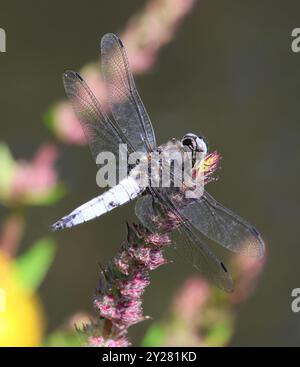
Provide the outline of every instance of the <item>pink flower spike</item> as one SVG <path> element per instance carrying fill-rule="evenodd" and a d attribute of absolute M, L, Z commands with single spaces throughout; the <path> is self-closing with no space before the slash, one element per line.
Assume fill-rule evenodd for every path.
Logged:
<path fill-rule="evenodd" d="M 123 244 L 116 257 L 105 268 L 101 268 L 100 284 L 94 298 L 94 306 L 98 313 L 99 321 L 97 325 L 91 324 L 86 326 L 85 333 L 88 337 L 87 340 L 90 345 L 105 346 L 119 346 L 124 345 L 128 347 L 129 343 L 126 337 L 129 327 L 146 319 L 143 314 L 142 301 L 142 297 L 147 287 L 150 283 L 150 278 L 149 271 L 167 262 L 163 256 L 162 250 L 166 244 L 172 244 L 169 236 L 165 235 L 159 240 L 160 235 L 154 236 L 147 229 L 140 225 L 128 226 L 128 230 L 127 241 Z M 104 339 L 98 339 L 99 335 L 102 335 Z M 159 241 L 160 246 L 156 246 Z M 152 243 L 148 239 L 152 239 Z"/>

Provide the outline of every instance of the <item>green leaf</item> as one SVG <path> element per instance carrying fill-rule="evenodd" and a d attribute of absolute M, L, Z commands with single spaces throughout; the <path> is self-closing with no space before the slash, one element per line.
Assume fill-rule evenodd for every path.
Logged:
<path fill-rule="evenodd" d="M 83 345 L 83 343 L 77 331 L 69 330 L 60 330 L 55 332 L 54 332 L 47 337 L 43 344 L 44 346 L 51 347 L 79 347 Z"/>
<path fill-rule="evenodd" d="M 55 107 L 53 106 L 52 106 L 45 112 L 43 116 L 43 120 L 46 126 L 51 130 L 53 130 L 54 120 L 55 111 Z"/>
<path fill-rule="evenodd" d="M 20 282 L 26 290 L 32 292 L 36 290 L 42 282 L 46 274 L 47 273 L 54 258 L 55 252 L 56 247 L 54 241 L 48 238 L 43 238 L 36 243 L 22 255 L 17 258 L 15 263 L 16 271 L 17 276 Z"/>
<path fill-rule="evenodd" d="M 0 143 L 0 197 L 4 197 L 4 199 L 7 192 L 10 188 L 11 178 L 14 172 L 15 164 L 15 162 L 8 147 L 5 143 Z"/>
<path fill-rule="evenodd" d="M 67 190 L 65 185 L 61 183 L 59 183 L 52 189 L 47 191 L 47 192 L 40 194 L 29 195 L 25 198 L 24 199 L 24 203 L 28 205 L 52 205 L 54 204 L 62 198 L 65 194 Z"/>
<path fill-rule="evenodd" d="M 64 196 L 67 190 L 65 185 L 61 183 L 58 183 L 55 188 L 44 198 L 44 202 L 42 203 L 49 205 L 55 204 L 58 201 Z"/>
<path fill-rule="evenodd" d="M 166 338 L 166 333 L 162 325 L 156 323 L 151 325 L 146 333 L 142 342 L 142 346 L 147 347 L 157 347 L 162 346 Z"/>
<path fill-rule="evenodd" d="M 221 321 L 214 324 L 208 331 L 204 341 L 206 345 L 211 346 L 222 346 L 227 345 L 231 338 L 233 334 L 233 327 L 232 322 L 228 319 L 227 321 L 226 319 Z"/>

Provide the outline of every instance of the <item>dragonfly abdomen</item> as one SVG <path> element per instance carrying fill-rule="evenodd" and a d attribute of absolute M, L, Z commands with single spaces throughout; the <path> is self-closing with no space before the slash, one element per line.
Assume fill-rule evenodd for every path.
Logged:
<path fill-rule="evenodd" d="M 119 184 L 110 189 L 104 193 L 94 198 L 77 208 L 69 214 L 58 221 L 51 226 L 51 229 L 54 231 L 72 227 L 79 224 L 83 223 L 101 216 L 102 215 L 121 205 L 122 205 L 137 197 L 144 189 L 138 185 L 134 178 L 129 176 L 128 178 L 121 180 Z"/>

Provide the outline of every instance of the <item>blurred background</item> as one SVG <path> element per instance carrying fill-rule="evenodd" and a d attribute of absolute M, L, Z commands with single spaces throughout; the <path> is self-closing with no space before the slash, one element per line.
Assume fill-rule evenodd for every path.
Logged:
<path fill-rule="evenodd" d="M 0 106 L 1 114 L 0 137 L 0 209 L 2 258 L 2 282 L 7 274 L 4 270 L 12 264 L 16 278 L 25 278 L 20 298 L 14 291 L 16 315 L 28 303 L 28 313 L 20 320 L 11 315 L 10 338 L 5 327 L 5 312 L 0 313 L 0 345 L 39 345 L 44 343 L 64 325 L 70 324 L 70 318 L 93 313 L 92 297 L 98 281 L 98 263 L 105 264 L 114 257 L 126 235 L 125 221 L 136 221 L 133 202 L 100 219 L 61 233 L 49 234 L 49 225 L 98 193 L 95 179 L 96 167 L 66 104 L 61 75 L 66 69 L 81 70 L 89 85 L 102 97 L 97 66 L 100 37 L 111 31 L 121 35 L 129 56 L 139 91 L 153 123 L 159 144 L 188 132 L 195 132 L 206 136 L 211 149 L 220 152 L 223 158 L 218 181 L 209 185 L 208 190 L 218 200 L 244 217 L 259 229 L 267 244 L 266 262 L 251 296 L 242 302 L 220 301 L 226 303 L 225 309 L 234 307 L 232 329 L 220 344 L 238 346 L 300 346 L 300 315 L 291 311 L 292 289 L 300 287 L 299 246 L 299 177 L 300 135 L 298 91 L 300 83 L 300 55 L 291 51 L 291 31 L 299 25 L 300 1 L 255 0 L 215 0 L 183 1 L 175 0 L 105 1 L 67 2 L 1 1 L 0 27 L 6 30 L 7 52 L 0 54 Z M 176 262 L 162 267 L 151 273 L 151 284 L 144 295 L 144 312 L 154 319 L 137 324 L 130 329 L 130 339 L 135 346 L 140 344 L 152 323 L 168 324 L 172 307 L 187 281 L 199 278 L 188 264 Z M 249 266 L 250 277 L 257 269 Z M 25 327 L 33 330 L 22 336 Z"/>

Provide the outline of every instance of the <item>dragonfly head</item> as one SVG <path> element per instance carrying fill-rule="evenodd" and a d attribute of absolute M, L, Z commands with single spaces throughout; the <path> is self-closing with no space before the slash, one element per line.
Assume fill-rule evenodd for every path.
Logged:
<path fill-rule="evenodd" d="M 189 147 L 191 150 L 192 151 L 201 152 L 205 154 L 208 152 L 208 145 L 204 138 L 202 136 L 198 136 L 192 133 L 188 133 L 184 135 L 181 141 L 182 145 Z"/>

